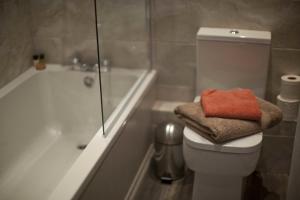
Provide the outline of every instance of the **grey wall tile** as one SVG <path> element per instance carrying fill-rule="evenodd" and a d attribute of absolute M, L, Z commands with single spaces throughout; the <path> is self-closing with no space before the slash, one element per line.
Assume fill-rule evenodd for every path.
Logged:
<path fill-rule="evenodd" d="M 31 20 L 32 36 L 35 37 L 46 37 L 44 38 L 53 37 L 59 37 L 63 34 L 64 22 L 64 0 L 56 0 L 48 1 L 42 0 L 44 1 L 38 0 L 30 0 L 31 9 L 30 7 L 31 15 Z"/>
<path fill-rule="evenodd" d="M 83 60 L 83 62 L 87 62 L 96 63 L 97 56 L 96 49 L 96 40 L 95 21 L 93 1 L 65 0 L 44 1 L 32 0 L 31 1 L 32 34 L 34 43 L 34 48 L 35 52 L 41 52 L 45 53 L 48 63 L 68 64 L 71 62 L 71 58 L 78 54 Z"/>
<path fill-rule="evenodd" d="M 0 39 L 0 55 L 1 59 L 0 64 L 0 88 L 30 67 L 31 63 L 32 47 L 32 40 L 30 36 L 30 24 L 29 7 L 27 3 L 23 1 L 17 0 L 7 1 L 9 0 L 3 0 L 0 4 L 0 16 L 1 20 Z"/>
<path fill-rule="evenodd" d="M 101 10 L 102 8 L 102 6 L 110 5 L 121 6 L 127 5 L 130 6 L 136 5 L 140 5 L 145 3 L 145 1 L 133 0 L 108 0 L 110 1 L 106 0 L 97 0 L 98 10 Z"/>
<path fill-rule="evenodd" d="M 130 4 L 120 3 L 114 4 L 109 1 L 106 1 L 102 4 L 100 4 L 100 8 L 99 17 L 101 25 L 100 31 L 102 40 L 114 40 L 137 41 L 148 41 L 148 35 L 147 31 L 148 31 L 145 13 L 145 1 L 136 1 L 135 4 Z"/>
<path fill-rule="evenodd" d="M 279 12 L 281 17 L 280 20 L 276 21 L 276 24 L 273 25 L 271 30 L 273 34 L 272 43 L 273 47 L 288 48 L 295 48 L 300 49 L 300 40 L 299 36 L 300 30 L 300 3 L 288 1 L 284 1 L 286 9 L 281 12 Z"/>
<path fill-rule="evenodd" d="M 0 47 L 2 50 L 3 46 L 5 49 L 0 52 L 2 59 L 2 54 L 4 59 L 0 63 L 0 88 L 12 80 L 31 66 L 31 58 L 32 50 L 31 41 L 29 40 L 30 41 L 23 39 L 25 40 L 9 40 L 3 43 Z"/>
<path fill-rule="evenodd" d="M 183 42 L 193 44 L 195 44 L 196 33 L 199 27 L 197 21 L 198 21 L 196 13 L 189 5 L 187 0 L 177 0 L 173 1 L 167 0 L 152 0 L 152 18 L 153 40 L 157 41 L 166 42 Z"/>
<path fill-rule="evenodd" d="M 178 44 L 195 44 L 196 33 L 199 27 L 203 26 L 214 27 L 222 27 L 248 29 L 264 30 L 272 32 L 272 46 L 273 48 L 271 60 L 270 75 L 268 82 L 268 96 L 271 101 L 276 102 L 276 96 L 279 92 L 280 80 L 281 75 L 287 73 L 294 73 L 299 74 L 300 58 L 299 52 L 300 46 L 300 37 L 298 36 L 300 32 L 300 4 L 290 0 L 271 0 L 261 1 L 257 0 L 251 1 L 221 0 L 152 0 L 152 30 L 153 28 L 152 39 L 154 40 L 153 53 L 154 67 L 159 70 L 159 79 L 158 83 L 168 86 L 173 86 L 177 84 L 171 80 L 176 80 L 179 85 L 187 79 L 194 80 L 193 73 L 189 74 L 183 66 L 189 65 L 189 61 L 177 63 L 182 63 L 182 68 L 179 67 L 175 68 L 174 65 L 167 62 L 168 57 L 175 61 L 178 55 L 175 49 Z M 164 46 L 155 43 L 167 43 L 171 47 L 167 55 Z M 189 55 L 196 55 L 191 50 Z M 157 63 L 157 57 L 162 59 Z M 192 80 L 188 85 L 192 85 Z M 175 71 L 179 71 L 183 74 L 181 74 Z"/>
<path fill-rule="evenodd" d="M 103 58 L 106 58 L 110 60 L 113 67 L 135 68 L 143 68 L 148 69 L 150 65 L 149 58 L 149 47 L 147 42 L 131 41 L 113 41 L 103 40 L 105 41 L 100 41 L 101 47 L 101 54 Z"/>
<path fill-rule="evenodd" d="M 194 78 L 195 72 L 196 60 L 195 47 L 194 45 L 190 45 L 175 43 L 161 43 L 157 42 L 153 44 L 153 67 L 158 70 L 158 84 L 161 85 L 184 86 L 187 86 L 194 89 L 195 76 Z"/>
<path fill-rule="evenodd" d="M 297 36 L 300 31 L 300 5 L 290 0 L 288 1 L 284 0 L 250 1 L 222 0 L 178 0 L 174 1 L 166 0 L 153 0 L 152 6 L 153 10 L 152 20 L 153 22 L 153 36 L 155 40 L 164 41 L 191 42 L 195 41 L 195 34 L 199 26 L 237 28 L 246 29 L 267 30 L 272 32 L 273 38 L 273 47 L 296 48 L 300 48 L 300 38 Z"/>
<path fill-rule="evenodd" d="M 23 1 L 17 0 L 2 0 L 0 6 L 0 23 L 1 21 L 0 37 L 6 37 L 11 39 L 15 39 L 21 37 L 28 37 L 30 36 L 29 15 L 29 8 L 28 4 Z"/>
<path fill-rule="evenodd" d="M 191 6 L 195 9 L 198 14 L 198 26 L 221 27 L 237 28 L 252 29 L 263 29 L 268 29 L 270 22 L 266 22 L 266 26 L 262 24 L 264 18 L 261 16 L 263 12 L 261 12 L 262 8 L 266 8 L 267 7 L 261 4 L 257 1 L 244 1 L 224 0 L 226 1 L 218 0 L 209 1 L 207 0 L 191 0 Z"/>
<path fill-rule="evenodd" d="M 45 58 L 47 63 L 60 64 L 63 62 L 63 45 L 62 41 L 60 37 L 56 38 L 48 37 L 35 37 L 34 39 L 35 49 L 35 53 L 41 53 L 45 54 Z"/>
<path fill-rule="evenodd" d="M 262 172 L 283 173 L 288 173 L 290 168 L 291 157 L 293 149 L 293 144 L 294 138 L 292 137 L 280 137 L 268 136 L 264 136 L 262 150 L 260 158 L 257 169 Z"/>
<path fill-rule="evenodd" d="M 80 57 L 81 62 L 89 64 L 93 64 L 97 63 L 97 43 L 96 39 L 77 39 L 72 37 L 67 37 L 63 39 L 63 64 L 69 64 L 72 62 L 72 58 L 76 57 Z"/>
<path fill-rule="evenodd" d="M 98 4 L 98 14 L 100 25 L 100 51 L 101 57 L 109 59 L 113 67 L 138 68 L 143 68 L 148 69 L 150 65 L 149 33 L 148 32 L 149 28 L 146 13 L 146 1 L 128 0 L 120 1 L 122 0 L 114 0 L 110 1 L 104 0 L 100 0 Z"/>
<path fill-rule="evenodd" d="M 96 36 L 94 6 L 93 1 L 69 0 L 39 1 L 35 0 L 31 0 L 32 5 L 31 10 L 32 10 L 33 32 L 35 51 L 43 50 L 47 57 L 49 62 L 56 63 L 60 61 L 64 64 L 69 64 L 72 57 L 76 55 L 80 57 L 85 62 L 95 63 L 97 59 L 96 42 Z M 109 58 L 120 67 L 148 68 L 150 63 L 149 59 L 148 40 L 148 29 L 146 20 L 145 1 L 128 0 L 124 1 L 114 0 L 115 1 L 97 0 L 99 26 L 100 30 L 99 35 L 101 39 L 106 42 L 101 43 L 100 52 L 105 56 Z M 57 47 L 55 53 L 53 47 Z"/>
<path fill-rule="evenodd" d="M 1 56 L 0 63 L 0 72 L 1 72 L 0 74 L 4 74 L 2 72 L 8 64 L 8 60 L 9 56 L 8 58 L 9 53 L 8 52 L 8 48 L 10 48 L 10 45 L 9 40 L 5 39 L 7 38 L 0 37 L 0 58 Z M 3 78 L 2 75 L 0 81 L 3 81 L 4 76 Z"/>
<path fill-rule="evenodd" d="M 189 102 L 193 100 L 195 96 L 194 92 L 194 88 L 189 87 L 185 86 L 180 86 L 162 85 L 157 85 L 156 87 L 157 93 L 157 97 L 159 100 L 170 101 L 178 101 Z"/>
<path fill-rule="evenodd" d="M 296 122 L 294 122 L 282 121 L 281 123 L 275 126 L 270 129 L 265 130 L 264 133 L 265 136 L 286 136 L 293 137 L 295 136 L 296 128 Z"/>
<path fill-rule="evenodd" d="M 10 43 L 10 48 L 8 58 L 9 58 L 8 62 L 8 66 L 15 69 L 15 74 L 18 74 L 24 71 L 30 67 L 31 66 L 32 52 L 32 43 L 30 39 L 28 38 L 21 38 L 17 40 L 11 40 Z"/>
<path fill-rule="evenodd" d="M 64 9 L 65 15 L 65 25 L 64 23 L 65 29 L 65 37 L 66 37 L 70 38 L 75 40 L 73 41 L 79 40 L 96 39 L 95 22 L 94 6 L 93 1 L 71 0 L 65 0 L 65 11 Z"/>
<path fill-rule="evenodd" d="M 268 83 L 268 94 L 271 98 L 272 102 L 276 102 L 276 97 L 280 92 L 281 76 L 287 74 L 296 74 L 300 75 L 300 48 L 299 50 L 287 49 L 274 49 L 272 50 L 271 61 L 271 66 Z"/>

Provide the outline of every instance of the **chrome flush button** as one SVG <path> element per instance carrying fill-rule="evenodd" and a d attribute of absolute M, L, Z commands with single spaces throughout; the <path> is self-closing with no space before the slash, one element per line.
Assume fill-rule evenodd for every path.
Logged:
<path fill-rule="evenodd" d="M 239 33 L 239 31 L 237 30 L 230 30 L 230 33 L 234 35 L 240 34 Z"/>

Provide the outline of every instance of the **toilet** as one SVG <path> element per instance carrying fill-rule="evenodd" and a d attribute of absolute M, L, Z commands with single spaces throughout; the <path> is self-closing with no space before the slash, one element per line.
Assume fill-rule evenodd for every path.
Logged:
<path fill-rule="evenodd" d="M 197 34 L 197 63 L 195 101 L 200 101 L 199 95 L 204 89 L 211 88 L 225 89 L 238 88 L 248 88 L 253 90 L 257 96 L 264 98 L 265 94 L 269 60 L 271 37 L 271 33 L 266 31 L 241 30 L 239 29 L 211 28 L 201 27 Z M 258 133 L 250 136 L 245 137 L 223 144 L 214 144 L 189 128 L 184 127 L 183 152 L 184 158 L 188 167 L 195 172 L 193 191 L 193 200 L 241 200 L 243 195 L 243 186 L 245 178 L 255 170 L 260 154 L 262 142 L 262 133 Z"/>

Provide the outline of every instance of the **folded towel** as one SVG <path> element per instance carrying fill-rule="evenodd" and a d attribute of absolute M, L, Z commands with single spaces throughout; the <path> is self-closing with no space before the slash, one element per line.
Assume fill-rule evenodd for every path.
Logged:
<path fill-rule="evenodd" d="M 200 107 L 199 102 L 194 103 L 190 103 L 183 105 L 178 106 L 175 110 L 175 114 L 182 120 L 186 123 L 186 125 L 209 140 L 215 143 L 224 143 L 235 139 L 254 134 L 260 132 L 265 129 L 270 128 L 274 126 L 280 122 L 282 118 L 282 114 L 280 109 L 276 106 L 268 102 L 258 98 L 258 102 L 261 108 L 262 114 L 260 123 L 255 121 L 244 120 L 236 119 L 228 119 L 212 117 L 205 117 L 204 113 L 201 106 Z"/>
<path fill-rule="evenodd" d="M 260 110 L 259 105 L 254 94 L 251 90 L 247 89 L 241 89 L 223 90 L 209 89 L 202 92 L 201 104 L 206 117 L 218 117 L 223 118 L 242 119 L 259 121 L 261 118 L 261 114 L 262 114 Z"/>

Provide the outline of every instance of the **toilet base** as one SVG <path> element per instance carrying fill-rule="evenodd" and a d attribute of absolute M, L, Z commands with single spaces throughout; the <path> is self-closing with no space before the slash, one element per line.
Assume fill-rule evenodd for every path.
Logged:
<path fill-rule="evenodd" d="M 218 200 L 222 199 L 227 200 L 227 199 L 234 200 L 240 200 L 242 199 L 243 177 L 233 176 L 212 175 L 200 174 L 195 172 L 195 175 L 193 189 L 193 200 Z"/>

